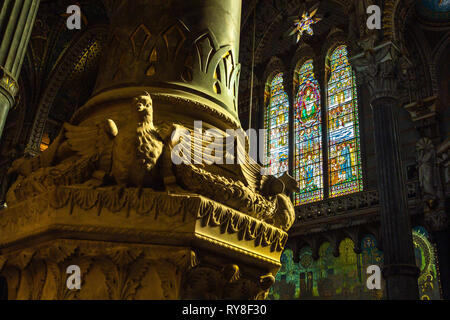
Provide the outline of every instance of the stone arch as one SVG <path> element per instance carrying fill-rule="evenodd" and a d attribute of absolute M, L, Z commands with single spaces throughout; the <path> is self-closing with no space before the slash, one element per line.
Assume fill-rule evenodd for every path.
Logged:
<path fill-rule="evenodd" d="M 419 98 L 423 99 L 429 96 L 437 93 L 437 83 L 435 71 L 435 65 L 433 61 L 432 54 L 431 50 L 427 42 L 422 30 L 418 28 L 416 24 L 412 23 L 408 29 L 409 33 L 408 42 L 410 45 L 410 47 L 404 49 L 409 50 L 408 54 L 411 60 L 415 60 L 417 61 L 411 71 L 412 71 L 415 76 L 419 69 L 423 69 L 423 73 L 427 80 L 421 85 L 426 86 L 427 92 L 427 96 L 419 97 Z M 410 52 L 415 50 L 418 54 Z"/>
<path fill-rule="evenodd" d="M 289 69 L 288 74 L 290 81 L 292 81 L 292 93 L 294 98 L 297 92 L 298 86 L 295 79 L 297 78 L 299 71 L 301 67 L 306 61 L 311 59 L 316 62 L 317 58 L 313 49 L 308 45 L 303 43 L 295 52 L 291 60 Z"/>
<path fill-rule="evenodd" d="M 274 56 L 270 60 L 263 74 L 260 91 L 260 96 L 262 97 L 263 105 L 263 109 L 259 111 L 263 112 L 267 106 L 267 101 L 266 93 L 274 76 L 279 73 L 282 72 L 284 76 L 284 83 L 286 83 L 286 70 L 285 66 L 283 62 L 280 58 Z"/>
<path fill-rule="evenodd" d="M 347 50 L 349 47 L 345 35 L 342 31 L 338 29 L 333 29 L 329 34 L 322 48 L 321 54 L 320 58 L 318 62 L 319 66 L 323 66 L 323 75 L 324 83 L 326 83 L 328 79 L 330 70 L 328 65 L 330 56 L 333 52 L 338 46 L 343 45 L 347 46 Z"/>
<path fill-rule="evenodd" d="M 415 0 L 387 0 L 384 4 L 382 22 L 382 29 L 384 37 L 388 40 L 392 40 L 399 43 L 404 43 L 403 34 L 407 18 L 415 4 Z"/>
<path fill-rule="evenodd" d="M 448 56 L 445 55 L 448 54 L 448 51 L 450 47 L 450 32 L 447 32 L 432 52 L 431 55 L 431 64 L 434 66 L 438 66 L 440 62 L 442 62 L 447 61 L 448 57 Z M 440 79 L 441 75 L 441 71 L 440 69 L 431 70 L 436 72 L 431 76 L 435 76 L 433 83 L 438 81 Z"/>
<path fill-rule="evenodd" d="M 37 109 L 31 132 L 25 151 L 26 154 L 31 155 L 36 155 L 38 152 L 48 115 L 51 108 L 59 91 L 62 87 L 64 82 L 70 74 L 71 71 L 77 61 L 86 48 L 91 44 L 93 40 L 106 35 L 107 31 L 107 27 L 104 24 L 87 29 L 79 38 L 73 40 L 71 44 L 63 55 L 60 61 L 49 78 L 50 80 L 40 99 Z"/>

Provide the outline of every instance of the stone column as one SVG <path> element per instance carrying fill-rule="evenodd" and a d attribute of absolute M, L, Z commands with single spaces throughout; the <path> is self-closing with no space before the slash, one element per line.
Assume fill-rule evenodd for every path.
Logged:
<path fill-rule="evenodd" d="M 198 106 L 203 106 L 204 115 L 199 117 L 199 113 L 195 114 L 196 120 L 208 121 L 207 114 L 215 113 L 237 125 L 239 121 L 237 113 L 237 96 L 240 70 L 239 57 L 239 44 L 241 1 L 222 0 L 201 1 L 158 0 L 148 1 L 104 1 L 108 8 L 111 24 L 111 35 L 109 45 L 101 65 L 94 94 L 98 100 L 108 100 L 119 97 L 134 96 L 143 89 L 150 93 L 154 101 L 162 100 L 171 102 L 155 113 L 174 111 L 192 117 L 190 104 L 194 103 Z M 223 124 L 224 128 L 230 124 Z"/>
<path fill-rule="evenodd" d="M 104 0 L 111 22 L 110 41 L 102 60 L 93 97 L 74 114 L 48 149 L 33 159 L 21 158 L 10 169 L 19 176 L 8 191 L 7 200 L 8 207 L 0 216 L 0 274 L 8 280 L 8 299 L 253 299 L 266 297 L 280 266 L 280 257 L 287 239 L 287 232 L 295 217 L 294 208 L 282 190 L 290 191 L 294 182 L 285 176 L 279 179 L 262 177 L 260 167 L 248 163 L 220 164 L 193 163 L 175 164 L 171 157 L 176 145 L 186 141 L 193 141 L 185 155 L 207 154 L 201 130 L 193 132 L 194 122 L 201 120 L 204 130 L 212 128 L 223 138 L 227 129 L 240 128 L 236 107 L 239 72 L 238 58 L 241 0 L 139 0 Z M 79 265 L 82 281 L 81 288 L 67 288 L 67 266 Z M 177 141 L 176 134 L 181 128 L 184 133 Z"/>
<path fill-rule="evenodd" d="M 0 12 L 0 37 L 2 40 L 0 46 L 0 138 L 1 136 L 9 110 L 14 104 L 14 98 L 18 91 L 18 86 L 17 81 L 25 55 L 39 5 L 40 0 L 4 0 Z"/>
<path fill-rule="evenodd" d="M 377 177 L 381 208 L 380 216 L 381 226 L 381 237 L 384 254 L 384 262 L 383 275 L 386 280 L 386 291 L 388 299 L 418 299 L 418 288 L 417 279 L 419 271 L 415 264 L 415 258 L 413 249 L 412 234 L 405 193 L 404 172 L 402 168 L 397 122 L 398 103 L 396 98 L 397 88 L 401 76 L 400 65 L 402 61 L 399 49 L 392 43 L 388 42 L 355 56 L 351 59 L 358 73 L 358 77 L 367 83 L 371 96 L 370 100 L 373 112 L 375 145 L 377 164 Z"/>

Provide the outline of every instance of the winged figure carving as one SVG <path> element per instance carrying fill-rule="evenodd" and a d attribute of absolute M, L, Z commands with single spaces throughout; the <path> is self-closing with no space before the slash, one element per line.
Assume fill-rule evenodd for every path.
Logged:
<path fill-rule="evenodd" d="M 173 164 L 172 153 L 175 145 L 185 143 L 182 133 L 195 137 L 194 133 L 182 125 L 170 122 L 154 125 L 153 116 L 153 103 L 149 93 L 136 97 L 125 119 L 116 116 L 116 121 L 108 118 L 76 125 L 65 123 L 59 135 L 47 150 L 35 158 L 29 159 L 23 158 L 15 161 L 8 174 L 15 174 L 19 177 L 9 190 L 7 196 L 7 204 L 11 205 L 40 194 L 56 186 L 81 186 L 92 188 L 111 186 L 121 188 L 134 187 L 141 188 L 151 188 L 172 193 L 187 193 L 198 194 L 287 230 L 294 221 L 295 215 L 293 206 L 285 192 L 295 191 L 297 187 L 296 181 L 288 175 L 278 178 L 261 175 L 261 168 L 257 165 L 247 162 L 235 165 Z M 213 163 L 214 156 L 204 152 L 205 141 L 193 138 L 193 143 L 186 147 L 188 151 L 202 153 L 205 163 Z"/>

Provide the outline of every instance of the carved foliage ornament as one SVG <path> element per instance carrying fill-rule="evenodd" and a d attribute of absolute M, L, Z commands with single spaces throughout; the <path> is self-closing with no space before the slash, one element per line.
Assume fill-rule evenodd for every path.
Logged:
<path fill-rule="evenodd" d="M 226 178 L 220 174 L 210 172 L 193 165 L 173 165 L 171 156 L 174 145 L 180 141 L 171 141 L 174 131 L 187 129 L 172 123 L 168 123 L 155 127 L 153 121 L 153 105 L 150 95 L 146 94 L 136 98 L 130 106 L 126 104 L 123 116 L 127 120 L 118 120 L 106 119 L 95 124 L 76 126 L 66 123 L 61 132 L 49 148 L 37 157 L 30 159 L 23 158 L 15 161 L 9 173 L 16 173 L 19 177 L 7 193 L 7 202 L 9 206 L 46 192 L 58 186 L 82 185 L 94 200 L 96 192 L 91 188 L 112 185 L 135 187 L 144 187 L 179 192 L 179 188 L 202 195 L 258 219 L 266 221 L 286 230 L 290 228 L 294 220 L 294 208 L 283 194 L 286 187 L 291 193 L 296 187 L 290 182 L 295 180 L 284 177 L 285 181 L 276 178 L 267 179 L 260 176 L 259 171 L 255 171 L 249 181 L 259 181 L 258 185 L 263 187 L 263 193 L 256 187 L 250 187 L 247 179 L 242 177 L 233 179 Z M 195 146 L 196 150 L 202 146 Z"/>
<path fill-rule="evenodd" d="M 408 59 L 404 56 L 395 44 L 390 42 L 386 42 L 374 48 L 368 48 L 362 53 L 358 54 L 350 59 L 357 72 L 357 79 L 363 83 L 367 83 L 371 96 L 371 102 L 381 98 L 387 98 L 396 99 L 398 87 L 405 75 L 406 71 L 410 64 Z"/>
<path fill-rule="evenodd" d="M 231 45 L 220 46 L 211 30 L 200 33 L 192 33 L 183 21 L 179 20 L 159 33 L 151 30 L 144 24 L 138 25 L 129 37 L 128 41 L 124 41 L 119 34 L 114 34 L 111 46 L 119 60 L 114 62 L 110 60 L 111 75 L 115 83 L 134 78 L 136 74 L 141 81 L 150 83 L 153 81 L 186 84 L 195 88 L 201 88 L 216 99 L 223 101 L 225 105 L 232 106 L 235 112 L 237 108 L 237 97 L 240 69 L 240 65 L 237 61 Z M 107 82 L 106 78 L 100 82 Z"/>

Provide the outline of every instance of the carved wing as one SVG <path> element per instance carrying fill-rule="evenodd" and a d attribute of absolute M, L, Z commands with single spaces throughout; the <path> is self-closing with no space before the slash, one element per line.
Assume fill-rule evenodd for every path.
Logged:
<path fill-rule="evenodd" d="M 251 162 L 248 154 L 245 149 L 248 148 L 248 140 L 246 136 L 244 145 L 235 142 L 234 147 L 234 164 L 227 164 L 227 158 L 232 156 L 228 153 L 227 144 L 227 135 L 223 132 L 217 131 L 217 139 L 210 135 L 205 137 L 204 132 L 195 132 L 182 125 L 170 123 L 159 123 L 156 128 L 158 133 L 162 139 L 173 146 L 178 145 L 179 149 L 189 152 L 185 156 L 194 164 L 200 164 L 210 172 L 216 174 L 238 181 L 242 182 L 253 190 L 259 190 L 262 184 L 261 167 L 255 161 Z M 223 151 L 219 154 L 214 153 L 214 149 Z"/>
<path fill-rule="evenodd" d="M 99 160 L 100 166 L 105 172 L 109 171 L 111 164 L 113 141 L 114 137 L 116 137 L 118 133 L 117 127 L 113 120 L 109 119 L 94 126 L 76 126 L 65 123 L 63 127 L 65 131 L 66 142 L 70 149 L 78 154 L 82 157 L 92 157 L 96 160 Z"/>

